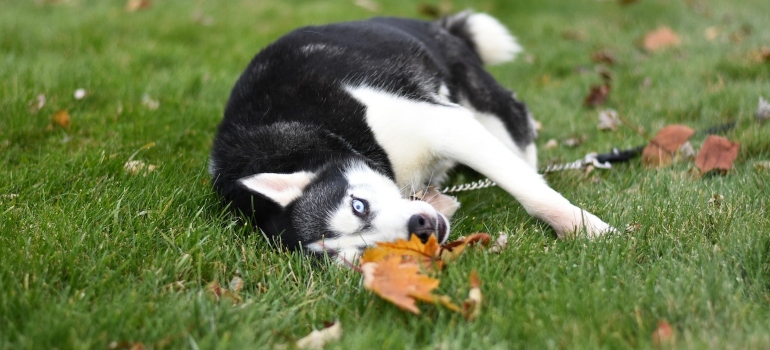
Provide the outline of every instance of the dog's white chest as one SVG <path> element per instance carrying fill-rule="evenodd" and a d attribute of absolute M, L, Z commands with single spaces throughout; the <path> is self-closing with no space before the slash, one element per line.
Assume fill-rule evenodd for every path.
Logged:
<path fill-rule="evenodd" d="M 452 166 L 454 162 L 445 161 L 441 155 L 435 153 L 435 138 L 440 136 L 433 134 L 431 130 L 438 130 L 437 125 L 440 121 L 441 110 L 447 108 L 433 104 L 411 100 L 365 86 L 347 88 L 350 94 L 366 106 L 366 121 L 374 134 L 378 143 L 386 152 L 394 170 L 397 182 L 403 193 L 407 193 L 421 189 L 426 183 L 439 183 L 444 180 L 446 171 Z"/>

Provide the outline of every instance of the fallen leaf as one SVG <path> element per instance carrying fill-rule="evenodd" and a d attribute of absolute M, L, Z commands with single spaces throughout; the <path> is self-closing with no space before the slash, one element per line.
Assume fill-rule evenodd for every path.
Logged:
<path fill-rule="evenodd" d="M 641 228 L 641 224 L 637 222 L 635 222 L 633 223 L 627 224 L 624 230 L 624 232 L 629 233 L 638 232 Z"/>
<path fill-rule="evenodd" d="M 555 139 L 550 139 L 544 144 L 543 148 L 546 149 L 554 149 L 554 148 L 558 147 L 559 142 Z"/>
<path fill-rule="evenodd" d="M 136 160 L 132 160 L 124 163 L 124 169 L 128 174 L 133 175 L 137 175 L 141 173 L 144 176 L 153 171 L 158 167 L 152 164 L 148 165 L 141 161 Z"/>
<path fill-rule="evenodd" d="M 29 107 L 30 113 L 34 113 L 33 114 L 38 112 L 45 106 L 46 102 L 46 96 L 43 94 L 38 94 L 35 98 L 29 102 Z"/>
<path fill-rule="evenodd" d="M 341 339 L 342 333 L 341 323 L 336 319 L 335 322 L 326 328 L 319 330 L 315 330 L 306 336 L 300 339 L 296 343 L 296 347 L 299 349 L 322 349 L 327 343 Z"/>
<path fill-rule="evenodd" d="M 230 281 L 229 285 L 229 289 L 232 293 L 237 294 L 238 294 L 243 287 L 244 285 L 243 279 L 237 276 L 236 276 Z"/>
<path fill-rule="evenodd" d="M 643 40 L 643 48 L 649 52 L 656 52 L 673 46 L 677 46 L 681 44 L 681 39 L 672 29 L 667 26 L 662 26 L 657 29 L 646 34 Z"/>
<path fill-rule="evenodd" d="M 754 169 L 759 171 L 762 170 L 767 171 L 765 170 L 770 170 L 770 161 L 764 160 L 766 161 L 758 161 L 753 164 Z"/>
<path fill-rule="evenodd" d="M 421 3 L 417 5 L 417 12 L 424 16 L 431 18 L 437 19 L 448 15 L 453 12 L 453 3 L 450 1 L 444 0 L 437 4 L 427 3 Z"/>
<path fill-rule="evenodd" d="M 759 101 L 757 109 L 755 113 L 755 117 L 758 122 L 764 122 L 770 119 L 770 103 L 762 97 L 759 97 Z"/>
<path fill-rule="evenodd" d="M 507 247 L 508 241 L 508 235 L 504 232 L 499 232 L 498 237 L 491 248 L 490 247 L 489 252 L 494 253 L 499 253 Z"/>
<path fill-rule="evenodd" d="M 455 260 L 460 256 L 467 246 L 471 246 L 479 243 L 483 245 L 488 245 L 491 240 L 491 236 L 486 233 L 475 233 L 464 238 L 442 245 L 438 253 L 439 258 L 445 263 L 447 263 Z"/>
<path fill-rule="evenodd" d="M 708 27 L 704 32 L 704 36 L 708 41 L 712 41 L 716 39 L 718 37 L 719 33 L 719 29 L 716 27 L 711 26 L 713 27 Z"/>
<path fill-rule="evenodd" d="M 761 59 L 765 62 L 770 62 L 770 48 L 766 47 L 763 46 L 760 50 L 760 55 Z"/>
<path fill-rule="evenodd" d="M 738 154 L 740 143 L 734 143 L 727 139 L 719 136 L 709 135 L 695 158 L 695 166 L 703 173 L 707 173 L 713 170 L 724 172 L 733 169 L 733 163 Z"/>
<path fill-rule="evenodd" d="M 440 247 L 435 235 L 431 235 L 426 243 L 422 243 L 420 239 L 415 235 L 411 235 L 409 240 L 400 239 L 394 242 L 379 242 L 375 247 L 371 247 L 365 250 L 360 259 L 361 266 L 367 263 L 376 263 L 394 257 L 401 263 L 410 262 L 415 262 L 421 267 L 427 269 L 439 269 L 443 268 L 443 263 L 439 257 L 439 251 Z"/>
<path fill-rule="evenodd" d="M 371 12 L 378 12 L 382 9 L 379 3 L 373 0 L 354 0 L 354 4 Z"/>
<path fill-rule="evenodd" d="M 570 29 L 566 30 L 564 30 L 561 34 L 562 38 L 569 40 L 578 41 L 584 41 L 588 39 L 588 35 L 583 31 L 578 30 L 574 29 Z"/>
<path fill-rule="evenodd" d="M 207 287 L 207 291 L 218 301 L 224 299 L 230 300 L 233 305 L 240 303 L 242 299 L 239 294 L 240 289 L 242 286 L 242 281 L 239 277 L 235 277 L 234 280 L 237 278 L 240 282 L 240 286 L 233 286 L 231 281 L 230 289 L 224 288 L 216 281 L 209 283 Z"/>
<path fill-rule="evenodd" d="M 208 27 L 213 25 L 215 21 L 213 17 L 208 15 L 204 12 L 200 10 L 196 10 L 191 13 L 191 18 L 192 22 Z"/>
<path fill-rule="evenodd" d="M 71 119 L 70 115 L 67 110 L 61 110 L 55 113 L 54 113 L 52 117 L 52 121 L 56 124 L 66 129 L 68 129 L 71 123 Z"/>
<path fill-rule="evenodd" d="M 147 347 L 141 342 L 124 342 L 126 341 L 120 342 L 114 341 L 107 345 L 107 349 L 112 350 L 143 350 Z"/>
<path fill-rule="evenodd" d="M 724 196 L 720 194 L 716 193 L 708 200 L 707 204 L 713 206 L 718 209 L 720 208 L 724 200 Z"/>
<path fill-rule="evenodd" d="M 150 110 L 155 110 L 159 108 L 159 101 L 152 99 L 149 95 L 145 93 L 142 97 L 142 104 L 147 108 Z"/>
<path fill-rule="evenodd" d="M 649 144 L 642 150 L 642 162 L 649 167 L 663 167 L 673 162 L 674 156 L 679 150 L 696 131 L 684 125 L 669 125 L 660 130 Z"/>
<path fill-rule="evenodd" d="M 610 90 L 610 84 L 603 84 L 601 85 L 596 85 L 592 86 L 590 91 L 584 100 L 584 106 L 589 107 L 595 107 L 601 105 L 605 103 L 608 97 Z"/>
<path fill-rule="evenodd" d="M 86 97 L 87 93 L 85 89 L 80 88 L 74 91 L 74 98 L 77 100 L 81 100 Z"/>
<path fill-rule="evenodd" d="M 603 131 L 610 130 L 615 131 L 620 124 L 621 126 L 621 121 L 616 110 L 611 109 L 607 109 L 599 112 L 599 116 L 598 117 L 599 121 L 598 125 L 598 129 Z"/>
<path fill-rule="evenodd" d="M 125 7 L 125 11 L 130 12 L 135 12 L 139 10 L 148 9 L 151 5 L 151 1 L 149 0 L 128 0 L 126 3 Z"/>
<path fill-rule="evenodd" d="M 420 267 L 415 263 L 402 263 L 399 258 L 390 255 L 377 262 L 370 262 L 362 264 L 361 268 L 364 276 L 364 287 L 372 291 L 400 308 L 420 315 L 420 310 L 415 306 L 416 300 L 434 302 L 436 298 L 431 292 L 437 287 L 441 281 L 419 273 Z"/>
<path fill-rule="evenodd" d="M 481 305 L 483 297 L 480 288 L 481 282 L 477 275 L 476 271 L 472 271 L 469 277 L 470 290 L 469 291 L 468 297 L 463 303 L 463 315 L 467 320 L 472 321 L 476 319 L 480 314 L 481 309 Z"/>
<path fill-rule="evenodd" d="M 587 135 L 583 134 L 581 135 L 572 137 L 562 141 L 562 144 L 570 148 L 573 148 L 578 146 L 585 142 L 588 138 Z"/>
<path fill-rule="evenodd" d="M 591 57 L 591 58 L 594 63 L 604 63 L 610 65 L 614 65 L 616 61 L 615 55 L 610 52 L 611 51 L 604 50 L 603 50 L 595 52 Z"/>
<path fill-rule="evenodd" d="M 652 335 L 652 340 L 654 344 L 658 346 L 665 345 L 669 345 L 673 343 L 675 339 L 675 335 L 673 329 L 668 322 L 662 320 L 658 322 L 658 326 Z"/>

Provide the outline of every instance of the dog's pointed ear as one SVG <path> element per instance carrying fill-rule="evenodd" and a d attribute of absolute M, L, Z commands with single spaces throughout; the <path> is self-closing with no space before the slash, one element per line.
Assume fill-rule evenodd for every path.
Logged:
<path fill-rule="evenodd" d="M 239 179 L 238 182 L 242 186 L 251 191 L 262 195 L 285 207 L 293 201 L 301 196 L 305 187 L 311 182 L 315 174 L 308 172 L 296 172 L 291 174 L 268 173 L 263 173 Z"/>

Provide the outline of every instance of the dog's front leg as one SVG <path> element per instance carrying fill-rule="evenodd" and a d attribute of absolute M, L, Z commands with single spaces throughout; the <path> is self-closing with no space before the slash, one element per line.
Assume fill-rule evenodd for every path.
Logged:
<path fill-rule="evenodd" d="M 469 166 L 492 180 L 518 200 L 528 213 L 544 221 L 554 228 L 560 238 L 584 229 L 589 237 L 594 237 L 616 230 L 594 215 L 572 204 L 560 194 L 548 186 L 544 179 L 529 164 L 506 147 L 479 123 L 461 114 L 455 116 L 457 124 L 444 128 L 436 134 L 442 136 L 435 139 L 441 143 L 437 147 L 444 156 Z"/>

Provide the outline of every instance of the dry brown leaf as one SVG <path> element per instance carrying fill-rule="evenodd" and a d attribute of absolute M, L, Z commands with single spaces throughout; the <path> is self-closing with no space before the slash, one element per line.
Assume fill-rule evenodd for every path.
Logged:
<path fill-rule="evenodd" d="M 139 10 L 148 9 L 151 5 L 151 0 L 128 0 L 126 3 L 125 7 L 125 11 L 130 12 L 135 12 Z"/>
<path fill-rule="evenodd" d="M 107 345 L 107 349 L 112 350 L 143 350 L 147 347 L 141 342 L 124 342 L 126 341 L 120 342 L 114 341 Z"/>
<path fill-rule="evenodd" d="M 719 136 L 709 135 L 695 158 L 695 166 L 703 173 L 707 173 L 713 170 L 725 172 L 733 168 L 733 163 L 738 154 L 740 143 L 734 143 L 727 139 Z"/>
<path fill-rule="evenodd" d="M 615 55 L 611 52 L 606 50 L 602 50 L 596 52 L 592 54 L 591 59 L 594 63 L 604 63 L 610 65 L 614 65 L 616 61 Z"/>
<path fill-rule="evenodd" d="M 574 29 L 569 29 L 562 31 L 561 36 L 565 39 L 575 41 L 584 41 L 588 39 L 588 35 L 585 31 Z"/>
<path fill-rule="evenodd" d="M 464 238 L 442 245 L 438 253 L 438 255 L 443 262 L 447 263 L 457 259 L 460 256 L 467 246 L 475 245 L 477 243 L 488 245 L 491 240 L 491 236 L 486 233 L 475 233 Z"/>
<path fill-rule="evenodd" d="M 296 347 L 299 349 L 322 349 L 327 343 L 341 339 L 342 333 L 341 323 L 336 319 L 335 322 L 326 328 L 319 330 L 315 330 L 306 336 L 300 339 L 296 343 Z"/>
<path fill-rule="evenodd" d="M 675 338 L 674 330 L 673 329 L 668 322 L 661 320 L 658 322 L 658 326 L 652 335 L 652 342 L 658 346 L 665 345 L 670 345 L 674 342 Z"/>
<path fill-rule="evenodd" d="M 436 301 L 436 297 L 431 292 L 437 287 L 441 281 L 419 273 L 420 267 L 415 262 L 402 263 L 400 258 L 390 255 L 377 262 L 368 262 L 361 265 L 364 277 L 364 287 L 401 308 L 416 314 L 420 314 L 420 310 L 415 305 L 416 300 L 431 302 Z"/>
<path fill-rule="evenodd" d="M 136 175 L 141 174 L 144 176 L 153 171 L 158 167 L 152 164 L 148 165 L 141 161 L 136 160 L 132 160 L 124 163 L 124 169 L 128 174 L 132 175 Z"/>
<path fill-rule="evenodd" d="M 770 170 L 770 161 L 765 160 L 763 161 L 756 161 L 753 165 L 754 169 L 758 171 L 763 171 Z"/>
<path fill-rule="evenodd" d="M 477 275 L 476 271 L 472 271 L 469 277 L 470 290 L 469 291 L 468 299 L 465 300 L 463 304 L 463 316 L 468 320 L 472 321 L 476 319 L 480 315 L 481 305 L 483 297 L 480 288 L 481 282 Z"/>
<path fill-rule="evenodd" d="M 584 106 L 589 107 L 595 107 L 601 105 L 605 103 L 608 97 L 609 93 L 611 89 L 609 84 L 604 84 L 600 85 L 596 85 L 592 86 L 590 91 L 584 100 Z"/>
<path fill-rule="evenodd" d="M 562 141 L 562 144 L 567 147 L 572 148 L 576 147 L 580 145 L 585 142 L 588 138 L 588 136 L 584 134 L 579 135 L 575 136 Z"/>
<path fill-rule="evenodd" d="M 239 277 L 235 277 L 231 283 L 231 289 L 224 288 L 216 281 L 209 283 L 207 287 L 207 291 L 218 301 L 224 299 L 230 300 L 233 305 L 240 303 L 242 299 L 239 294 L 240 289 L 242 286 L 243 281 Z M 237 285 L 233 286 L 232 283 L 237 278 L 240 282 L 240 286 Z"/>
<path fill-rule="evenodd" d="M 681 44 L 681 39 L 672 29 L 667 26 L 662 26 L 657 29 L 646 34 L 643 40 L 643 48 L 649 52 L 656 52 L 673 46 L 677 46 Z"/>
<path fill-rule="evenodd" d="M 494 253 L 499 253 L 507 247 L 508 241 L 508 235 L 504 232 L 499 232 L 498 238 L 496 240 L 493 244 L 493 245 L 489 250 L 489 252 Z"/>
<path fill-rule="evenodd" d="M 599 112 L 599 116 L 598 117 L 599 121 L 598 125 L 598 129 L 604 131 L 610 130 L 614 131 L 617 130 L 618 126 L 622 124 L 619 118 L 617 111 L 611 109 L 607 109 Z"/>
<path fill-rule="evenodd" d="M 646 165 L 652 167 L 662 167 L 668 165 L 673 161 L 673 157 L 676 153 L 687 141 L 696 132 L 692 129 L 683 125 L 669 125 L 660 130 L 649 144 L 644 149 L 642 153 L 642 162 Z"/>
<path fill-rule="evenodd" d="M 371 0 L 354 0 L 354 4 L 371 12 L 378 12 L 381 10 L 381 6 L 378 2 Z"/>
<path fill-rule="evenodd" d="M 53 122 L 63 128 L 68 129 L 71 123 L 71 119 L 70 115 L 67 110 L 61 110 L 53 114 L 52 118 L 51 118 Z"/>
<path fill-rule="evenodd" d="M 552 149 L 557 148 L 559 143 L 558 142 L 556 139 L 550 139 L 544 144 L 543 149 L 549 150 L 547 149 Z"/>
<path fill-rule="evenodd" d="M 709 27 L 704 30 L 704 36 L 708 41 L 712 41 L 716 39 L 719 35 L 719 29 L 716 27 L 711 26 L 713 27 Z"/>
<path fill-rule="evenodd" d="M 769 47 L 765 47 L 763 46 L 760 50 L 760 56 L 764 62 L 770 62 L 770 49 Z"/>

